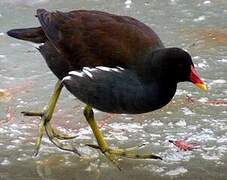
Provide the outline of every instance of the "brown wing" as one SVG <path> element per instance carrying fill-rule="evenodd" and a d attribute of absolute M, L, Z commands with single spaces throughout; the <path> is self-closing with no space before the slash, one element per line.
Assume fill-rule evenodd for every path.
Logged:
<path fill-rule="evenodd" d="M 138 64 L 146 49 L 152 48 L 163 47 L 162 43 L 158 37 L 149 27 L 138 21 L 132 18 L 124 16 L 119 16 L 97 11 L 87 11 L 83 10 L 73 11 L 67 13 L 59 12 L 49 12 L 42 9 L 37 10 L 37 14 L 43 30 L 50 41 L 53 45 L 70 63 L 73 67 L 78 68 L 85 66 L 95 66 L 99 65 L 108 66 L 119 66 L 126 67 L 129 65 Z"/>

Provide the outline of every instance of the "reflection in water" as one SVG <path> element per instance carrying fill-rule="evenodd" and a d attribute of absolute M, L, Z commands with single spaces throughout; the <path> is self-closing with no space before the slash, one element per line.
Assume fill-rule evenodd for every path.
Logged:
<path fill-rule="evenodd" d="M 65 1 L 59 0 L 0 0 L 0 19 L 1 23 L 0 32 L 0 139 L 0 179 L 34 180 L 43 179 L 103 179 L 107 180 L 112 179 L 167 179 L 171 178 L 180 179 L 225 179 L 227 175 L 226 169 L 227 157 L 227 121 L 226 117 L 227 79 L 226 69 L 227 65 L 227 33 L 225 25 L 227 4 L 225 0 L 207 1 L 180 1 L 176 0 L 162 1 L 128 1 L 80 0 L 76 1 L 72 0 Z M 39 157 L 33 157 L 34 142 L 37 135 L 39 119 L 33 118 L 25 118 L 20 115 L 20 111 L 31 110 L 40 110 L 45 106 L 56 80 L 47 67 L 41 56 L 35 49 L 33 44 L 12 39 L 6 36 L 5 32 L 14 27 L 25 27 L 39 24 L 34 16 L 35 10 L 41 7 L 64 10 L 77 9 L 97 9 L 136 17 L 152 27 L 160 36 L 165 44 L 169 46 L 179 46 L 187 49 L 192 55 L 196 66 L 208 85 L 209 90 L 208 94 L 203 94 L 190 85 L 184 83 L 180 84 L 174 100 L 163 109 L 150 113 L 138 115 L 110 115 L 96 111 L 96 117 L 109 144 L 125 148 L 141 144 L 146 145 L 138 150 L 144 152 L 153 152 L 163 157 L 164 161 L 119 159 L 123 171 L 121 172 L 102 155 L 97 151 L 83 145 L 87 143 L 95 143 L 93 136 L 82 114 L 83 104 L 70 95 L 66 90 L 63 93 L 52 123 L 62 133 L 78 136 L 72 141 L 68 141 L 64 143 L 72 143 L 84 155 L 80 157 L 73 154 L 61 151 L 52 145 L 45 136 Z M 181 151 L 168 141 L 171 140 L 180 140 L 200 144 L 199 148 L 189 151 Z"/>

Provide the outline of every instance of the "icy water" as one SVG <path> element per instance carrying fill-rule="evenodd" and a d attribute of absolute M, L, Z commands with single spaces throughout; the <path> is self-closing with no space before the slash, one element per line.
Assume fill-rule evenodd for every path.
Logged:
<path fill-rule="evenodd" d="M 211 179 L 222 180 L 227 179 L 227 82 L 227 4 L 226 0 L 139 0 L 135 1 L 127 0 L 38 0 L 0 0 L 0 7 L 0 137 L 0 180 L 37 180 L 41 179 L 52 180 L 81 180 L 100 179 L 104 180 L 171 179 Z M 83 104 L 64 89 L 55 114 L 52 123 L 55 128 L 64 133 L 78 136 L 71 142 L 83 155 L 83 159 L 71 153 L 60 151 L 44 136 L 39 156 L 33 157 L 35 139 L 38 132 L 39 119 L 24 117 L 19 112 L 26 110 L 41 110 L 47 103 L 56 79 L 47 67 L 43 59 L 36 49 L 34 44 L 20 41 L 7 37 L 6 33 L 7 29 L 34 26 L 38 25 L 38 20 L 34 17 L 36 8 L 45 8 L 50 10 L 93 9 L 101 10 L 134 17 L 151 26 L 159 35 L 166 46 L 174 46 L 181 47 L 190 52 L 197 69 L 209 87 L 209 93 L 202 92 L 189 83 L 183 83 L 179 84 L 177 93 L 171 103 L 161 110 L 141 115 L 111 115 L 96 111 L 96 118 L 109 144 L 113 146 L 124 147 L 129 147 L 145 143 L 147 145 L 139 150 L 145 152 L 153 151 L 163 157 L 163 161 L 157 160 L 144 160 L 120 159 L 120 165 L 123 171 L 120 171 L 101 154 L 97 151 L 84 146 L 85 143 L 95 143 L 93 136 L 82 114 Z M 167 140 L 182 140 L 199 144 L 199 148 L 192 151 L 181 151 Z"/>

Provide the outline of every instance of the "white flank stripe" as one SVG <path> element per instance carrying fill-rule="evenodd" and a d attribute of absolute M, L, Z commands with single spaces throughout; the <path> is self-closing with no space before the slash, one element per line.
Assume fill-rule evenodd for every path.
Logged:
<path fill-rule="evenodd" d="M 83 66 L 83 70 L 86 70 L 92 72 L 93 71 L 97 71 L 97 69 L 96 68 L 84 67 Z"/>
<path fill-rule="evenodd" d="M 123 70 L 125 69 L 119 66 L 117 66 L 118 69 Z"/>
<path fill-rule="evenodd" d="M 106 71 L 110 72 L 111 70 L 111 68 L 103 66 L 97 66 L 96 68 L 100 70 Z"/>
<path fill-rule="evenodd" d="M 71 76 L 67 76 L 63 78 L 62 81 L 62 82 L 66 80 L 71 80 L 72 79 Z"/>
<path fill-rule="evenodd" d="M 111 71 L 120 72 L 120 69 L 114 68 L 111 69 L 113 70 Z"/>
<path fill-rule="evenodd" d="M 83 77 L 83 73 L 81 72 L 75 71 L 71 71 L 67 74 L 71 75 L 80 76 L 78 77 Z"/>
<path fill-rule="evenodd" d="M 87 70 L 83 68 L 83 72 L 88 76 L 91 78 L 93 78 L 93 75 L 91 74 L 92 73 Z"/>

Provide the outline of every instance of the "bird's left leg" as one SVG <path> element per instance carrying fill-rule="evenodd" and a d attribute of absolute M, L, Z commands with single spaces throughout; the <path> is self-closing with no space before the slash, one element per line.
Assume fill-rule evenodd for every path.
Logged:
<path fill-rule="evenodd" d="M 73 137 L 67 136 L 56 133 L 56 132 L 51 126 L 50 122 L 53 114 L 63 86 L 61 82 L 62 81 L 58 81 L 55 86 L 54 91 L 47 106 L 46 106 L 42 112 L 21 112 L 26 116 L 39 116 L 41 119 L 41 121 L 39 125 L 39 134 L 36 140 L 36 148 L 35 155 L 37 155 L 39 151 L 41 142 L 43 135 L 43 134 L 45 130 L 51 142 L 61 149 L 64 150 L 73 152 L 79 154 L 77 150 L 75 148 L 68 144 L 63 144 L 57 139 L 63 139 L 63 140 L 67 139 L 71 139 L 75 137 Z"/>
<path fill-rule="evenodd" d="M 97 124 L 94 118 L 94 114 L 91 106 L 87 105 L 84 110 L 84 115 L 90 126 L 97 141 L 98 145 L 94 145 L 90 144 L 87 145 L 93 148 L 98 149 L 104 154 L 115 164 L 117 164 L 117 162 L 115 158 L 116 156 L 120 156 L 128 158 L 141 159 L 162 159 L 162 158 L 152 153 L 146 154 L 137 154 L 139 153 L 135 151 L 135 148 L 122 149 L 116 148 L 110 148 L 107 144 L 100 130 L 99 129 Z"/>

